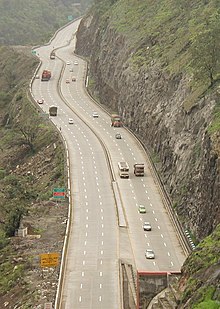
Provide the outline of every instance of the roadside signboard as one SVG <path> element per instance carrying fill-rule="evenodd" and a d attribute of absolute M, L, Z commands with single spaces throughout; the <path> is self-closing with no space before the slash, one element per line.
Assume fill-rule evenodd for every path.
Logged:
<path fill-rule="evenodd" d="M 72 21 L 73 20 L 73 16 L 71 15 L 69 15 L 68 18 L 69 21 Z"/>
<path fill-rule="evenodd" d="M 34 50 L 32 50 L 32 54 L 35 55 L 36 55 L 37 52 Z"/>
<path fill-rule="evenodd" d="M 65 188 L 54 188 L 53 191 L 53 197 L 59 199 L 61 198 L 62 199 L 66 198 L 65 197 Z"/>
<path fill-rule="evenodd" d="M 59 253 L 47 253 L 43 254 L 40 254 L 40 261 L 41 267 L 54 267 L 58 265 L 59 259 Z"/>

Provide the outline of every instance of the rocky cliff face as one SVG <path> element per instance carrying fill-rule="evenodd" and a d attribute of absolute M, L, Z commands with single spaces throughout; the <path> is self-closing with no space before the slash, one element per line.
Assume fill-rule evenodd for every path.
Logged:
<path fill-rule="evenodd" d="M 123 118 L 124 124 L 136 134 L 150 151 L 153 158 L 157 158 L 157 169 L 165 186 L 173 201 L 174 206 L 186 228 L 192 231 L 198 239 L 202 239 L 213 231 L 220 219 L 220 132 L 210 136 L 208 129 L 213 118 L 213 111 L 219 101 L 219 95 L 216 90 L 198 99 L 192 107 L 187 107 L 185 103 L 191 93 L 190 84 L 190 77 L 183 73 L 173 74 L 168 73 L 157 59 L 153 59 L 144 66 L 134 66 L 132 62 L 133 50 L 124 36 L 116 30 L 109 20 L 101 23 L 99 17 L 91 12 L 81 22 L 77 35 L 76 53 L 90 58 L 89 74 L 94 82 L 93 94 L 99 97 L 100 101 L 112 110 L 117 110 Z"/>

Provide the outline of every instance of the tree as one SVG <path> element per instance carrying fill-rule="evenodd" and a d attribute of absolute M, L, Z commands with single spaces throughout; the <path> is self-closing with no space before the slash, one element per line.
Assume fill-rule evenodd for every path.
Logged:
<path fill-rule="evenodd" d="M 24 124 L 18 124 L 17 127 L 21 134 L 22 134 L 22 138 L 20 139 L 19 143 L 23 144 L 28 145 L 32 153 L 33 152 L 35 151 L 34 143 L 37 138 L 39 131 L 39 121 L 37 122 L 27 122 Z"/>
<path fill-rule="evenodd" d="M 191 41 L 192 42 L 191 49 L 192 60 L 191 65 L 195 78 L 203 81 L 207 81 L 211 88 L 219 77 L 218 73 L 220 72 L 220 19 L 218 14 L 213 17 L 208 21 L 205 22 L 202 26 L 198 27 L 194 31 L 195 34 L 192 36 Z"/>

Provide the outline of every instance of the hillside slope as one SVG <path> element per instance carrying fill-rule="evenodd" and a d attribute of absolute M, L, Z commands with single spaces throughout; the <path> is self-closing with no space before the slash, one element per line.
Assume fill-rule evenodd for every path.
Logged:
<path fill-rule="evenodd" d="M 65 182 L 63 145 L 59 136 L 47 120 L 41 118 L 36 107 L 27 100 L 27 91 L 30 79 L 33 74 L 38 62 L 32 55 L 29 48 L 22 48 L 0 47 L 0 68 L 1 72 L 0 81 L 0 203 L 0 308 L 43 308 L 45 299 L 54 303 L 56 292 L 59 268 L 51 268 L 46 271 L 41 270 L 39 257 L 40 253 L 55 252 L 61 252 L 65 233 L 67 213 L 67 203 L 57 204 L 51 200 L 53 187 L 65 187 Z M 28 237 L 13 237 L 19 227 L 27 229 Z"/>
<path fill-rule="evenodd" d="M 58 28 L 67 23 L 71 16 L 74 18 L 81 16 L 89 5 L 91 1 L 89 0 L 83 0 L 79 2 L 82 4 L 77 6 L 72 0 L 50 0 L 46 1 L 42 0 L 9 0 L 11 1 L 0 0 L 0 45 L 35 45 L 47 41 Z"/>

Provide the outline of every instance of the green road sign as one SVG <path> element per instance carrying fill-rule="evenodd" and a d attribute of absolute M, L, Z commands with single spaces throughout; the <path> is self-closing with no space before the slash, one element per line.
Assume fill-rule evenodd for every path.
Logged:
<path fill-rule="evenodd" d="M 35 55 L 36 55 L 37 52 L 34 50 L 32 50 L 32 54 Z"/>
<path fill-rule="evenodd" d="M 69 21 L 72 21 L 73 20 L 73 16 L 71 15 L 69 15 L 68 18 Z"/>
<path fill-rule="evenodd" d="M 65 188 L 54 188 L 53 191 L 53 197 L 56 198 L 62 198 L 60 199 L 65 198 Z"/>

